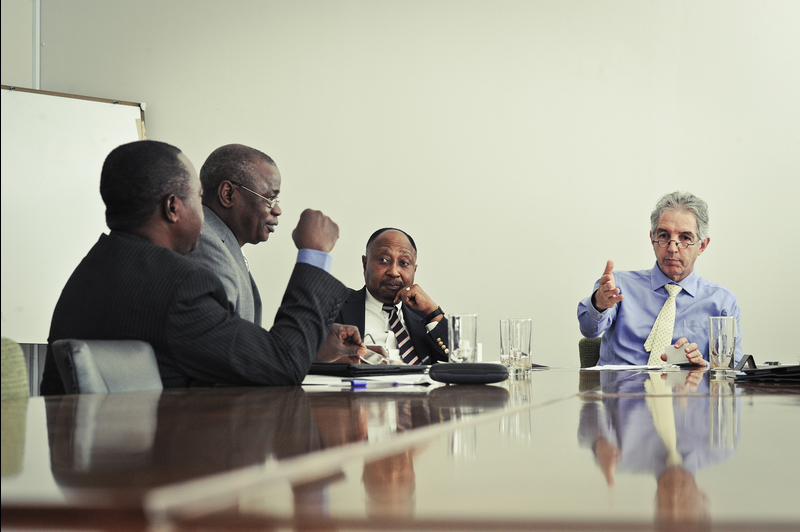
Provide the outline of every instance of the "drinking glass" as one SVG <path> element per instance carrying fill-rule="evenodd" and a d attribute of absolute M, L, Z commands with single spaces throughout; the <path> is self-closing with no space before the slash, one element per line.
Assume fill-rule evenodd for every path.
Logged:
<path fill-rule="evenodd" d="M 509 319 L 500 319 L 500 361 L 503 366 L 507 367 L 511 367 L 511 362 L 509 340 L 508 332 L 509 332 Z"/>
<path fill-rule="evenodd" d="M 450 361 L 458 363 L 463 362 L 475 362 L 477 351 L 477 314 L 463 314 L 461 315 L 452 315 L 448 316 L 448 345 L 450 352 Z"/>
<path fill-rule="evenodd" d="M 735 318 L 731 316 L 724 316 L 720 317 L 709 317 L 709 367 L 715 378 L 724 378 L 728 369 L 732 367 L 736 345 L 736 335 L 737 335 Z"/>
<path fill-rule="evenodd" d="M 512 369 L 518 374 L 530 372 L 532 366 L 532 362 L 530 354 L 531 347 L 532 325 L 532 319 L 509 319 L 508 342 L 510 354 L 510 369 Z"/>

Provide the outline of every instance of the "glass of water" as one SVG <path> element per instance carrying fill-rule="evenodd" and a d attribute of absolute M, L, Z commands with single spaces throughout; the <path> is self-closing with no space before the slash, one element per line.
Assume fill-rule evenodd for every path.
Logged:
<path fill-rule="evenodd" d="M 476 362 L 477 354 L 477 314 L 448 315 L 448 330 L 449 336 L 448 341 L 450 353 L 450 361 L 458 363 L 465 362 Z"/>
<path fill-rule="evenodd" d="M 509 319 L 508 341 L 510 356 L 510 369 L 513 369 L 516 374 L 523 374 L 529 372 L 532 367 L 531 352 L 532 330 L 532 319 Z"/>
<path fill-rule="evenodd" d="M 730 316 L 724 316 L 720 317 L 709 317 L 709 367 L 715 378 L 725 378 L 728 369 L 732 369 L 736 346 L 736 338 L 737 334 L 735 317 Z"/>
<path fill-rule="evenodd" d="M 509 319 L 500 319 L 500 361 L 503 366 L 507 367 L 511 367 L 511 362 L 509 340 Z"/>

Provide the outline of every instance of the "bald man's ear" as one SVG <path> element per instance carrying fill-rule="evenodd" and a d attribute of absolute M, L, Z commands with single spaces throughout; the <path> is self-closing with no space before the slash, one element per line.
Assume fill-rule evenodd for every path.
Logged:
<path fill-rule="evenodd" d="M 364 254 L 362 257 L 362 268 L 364 273 L 366 273 L 366 270 L 367 258 Z"/>
<path fill-rule="evenodd" d="M 223 207 L 227 208 L 231 208 L 233 205 L 232 194 L 233 190 L 233 186 L 231 182 L 224 179 L 219 185 L 217 191 L 217 200 Z"/>
<path fill-rule="evenodd" d="M 179 208 L 178 204 L 179 200 L 175 194 L 171 194 L 165 198 L 161 206 L 161 209 L 166 220 L 171 223 L 176 223 L 179 218 Z"/>

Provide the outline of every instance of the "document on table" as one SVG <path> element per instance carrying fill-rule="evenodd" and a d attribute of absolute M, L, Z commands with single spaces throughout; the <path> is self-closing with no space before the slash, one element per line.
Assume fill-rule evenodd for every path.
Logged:
<path fill-rule="evenodd" d="M 426 386 L 432 384 L 431 379 L 425 374 L 411 374 L 391 375 L 369 376 L 354 378 L 345 378 L 333 376 L 317 375 L 312 375 L 308 374 L 302 382 L 302 386 L 317 386 L 359 389 L 386 388 L 412 386 Z"/>
<path fill-rule="evenodd" d="M 584 370 L 671 370 L 671 368 L 676 368 L 679 366 L 642 365 L 605 365 L 601 366 L 597 366 L 586 368 L 581 368 Z"/>

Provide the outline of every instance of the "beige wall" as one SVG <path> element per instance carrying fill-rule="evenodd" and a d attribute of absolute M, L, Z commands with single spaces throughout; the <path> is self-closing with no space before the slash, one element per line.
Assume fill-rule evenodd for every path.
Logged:
<path fill-rule="evenodd" d="M 33 17 L 33 0 L 0 0 L 1 13 L 0 22 L 0 48 L 2 52 L 2 60 L 0 64 L 0 78 L 2 84 L 27 88 L 33 88 L 33 30 L 34 26 Z"/>
<path fill-rule="evenodd" d="M 733 290 L 741 300 L 745 350 L 761 360 L 798 361 L 789 332 L 798 291 L 797 252 L 792 230 L 800 187 L 800 1 L 673 0 L 409 1 L 242 1 L 182 0 L 170 1 L 42 0 L 42 89 L 146 102 L 149 138 L 177 144 L 198 167 L 213 148 L 232 141 L 253 145 L 274 156 L 283 174 L 282 224 L 267 244 L 245 248 L 265 300 L 267 318 L 276 310 L 295 255 L 290 233 L 303 207 L 321 208 L 339 223 L 342 236 L 334 251 L 334 274 L 350 286 L 361 287 L 360 257 L 366 237 L 379 226 L 397 225 L 414 235 L 420 250 L 417 280 L 447 312 L 478 312 L 485 360 L 497 359 L 499 318 L 532 317 L 535 321 L 534 362 L 577 367 L 577 302 L 588 294 L 609 257 L 622 269 L 646 269 L 655 262 L 647 237 L 649 212 L 661 193 L 688 188 L 711 205 L 711 245 L 697 263 L 698 273 Z M 4 25 L 3 64 L 7 60 Z"/>

